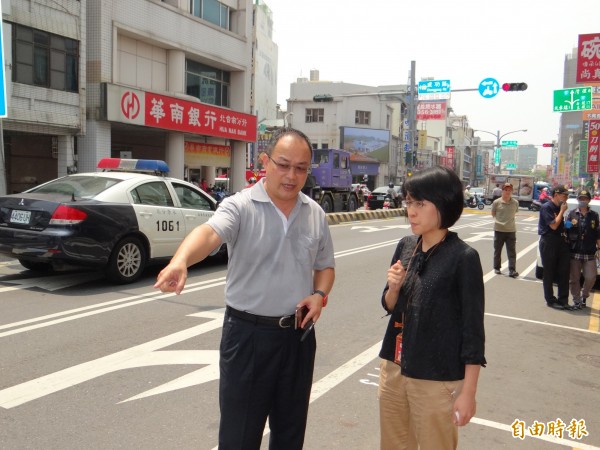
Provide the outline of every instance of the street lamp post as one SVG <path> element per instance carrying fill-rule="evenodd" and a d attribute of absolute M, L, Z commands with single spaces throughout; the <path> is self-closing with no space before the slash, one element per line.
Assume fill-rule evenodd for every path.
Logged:
<path fill-rule="evenodd" d="M 527 132 L 527 129 L 523 129 L 519 130 L 515 130 L 502 134 L 500 134 L 500 130 L 499 130 L 495 133 L 489 131 L 481 130 L 474 130 L 474 132 L 483 132 L 489 134 L 490 134 L 496 137 L 496 141 L 495 150 L 501 151 L 501 140 L 503 137 L 513 133 L 522 132 Z M 498 164 L 499 168 L 500 164 Z M 499 172 L 494 172 L 497 173 Z"/>

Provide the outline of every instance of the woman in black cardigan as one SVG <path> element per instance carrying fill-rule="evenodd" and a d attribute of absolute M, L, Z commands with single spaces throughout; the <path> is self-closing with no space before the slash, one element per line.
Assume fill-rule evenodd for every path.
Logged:
<path fill-rule="evenodd" d="M 463 206 L 462 184 L 454 171 L 439 166 L 416 173 L 403 185 L 403 192 L 413 236 L 404 237 L 398 244 L 387 273 L 387 282 L 382 297 L 382 305 L 390 316 L 380 355 L 382 359 L 379 390 L 381 441 L 381 449 L 456 450 L 458 443 L 458 426 L 465 426 L 476 412 L 475 398 L 480 367 L 486 364 L 484 353 L 484 290 L 482 269 L 478 253 L 448 230 L 462 214 Z"/>

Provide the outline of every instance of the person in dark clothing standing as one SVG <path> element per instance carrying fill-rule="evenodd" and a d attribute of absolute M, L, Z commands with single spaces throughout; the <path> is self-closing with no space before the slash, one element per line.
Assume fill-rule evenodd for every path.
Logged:
<path fill-rule="evenodd" d="M 570 211 L 565 220 L 565 224 L 571 252 L 570 269 L 570 289 L 574 304 L 574 308 L 581 309 L 586 307 L 586 300 L 596 280 L 597 273 L 596 254 L 597 250 L 600 246 L 600 230 L 598 214 L 590 209 L 588 205 L 591 199 L 591 193 L 584 189 L 578 193 L 578 207 Z M 580 280 L 583 271 L 584 282 L 582 287 Z"/>
<path fill-rule="evenodd" d="M 455 450 L 458 445 L 458 427 L 467 425 L 476 412 L 475 398 L 480 367 L 485 366 L 484 291 L 482 268 L 478 253 L 449 229 L 461 216 L 463 199 L 460 180 L 454 172 L 444 167 L 437 166 L 416 173 L 403 186 L 402 190 L 413 235 L 402 238 L 398 244 L 387 273 L 387 283 L 382 294 L 382 306 L 390 315 L 380 354 L 382 359 L 378 394 L 380 409 L 381 449 Z"/>
<path fill-rule="evenodd" d="M 563 218 L 567 209 L 568 190 L 562 185 L 558 185 L 553 190 L 551 201 L 544 204 L 540 210 L 538 228 L 538 232 L 540 236 L 539 247 L 543 268 L 543 289 L 547 306 L 564 310 L 572 310 L 568 303 L 569 290 L 570 256 L 569 246 L 564 235 L 564 227 Z M 557 278 L 558 292 L 558 298 L 554 296 L 553 283 Z"/>

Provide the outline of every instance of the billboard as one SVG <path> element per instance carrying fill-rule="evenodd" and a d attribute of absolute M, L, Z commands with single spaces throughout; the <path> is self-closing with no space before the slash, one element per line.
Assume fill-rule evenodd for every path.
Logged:
<path fill-rule="evenodd" d="M 599 173 L 600 140 L 600 120 L 593 121 L 589 121 L 588 151 L 587 160 L 587 173 Z"/>
<path fill-rule="evenodd" d="M 446 120 L 446 101 L 440 101 L 422 102 L 422 101 L 417 104 L 416 116 L 417 120 Z"/>
<path fill-rule="evenodd" d="M 340 127 L 340 142 L 341 148 L 353 154 L 359 154 L 363 156 L 368 156 L 381 162 L 388 163 L 390 150 L 390 131 L 381 129 L 373 129 L 349 127 Z"/>
<path fill-rule="evenodd" d="M 585 34 L 579 35 L 578 48 L 576 80 L 577 83 L 600 82 L 600 33 L 595 33 L 591 34 Z"/>

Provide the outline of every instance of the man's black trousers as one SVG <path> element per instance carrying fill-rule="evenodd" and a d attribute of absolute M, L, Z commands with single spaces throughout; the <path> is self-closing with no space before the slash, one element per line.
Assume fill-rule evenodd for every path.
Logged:
<path fill-rule="evenodd" d="M 259 450 L 267 417 L 269 418 L 270 435 L 269 450 L 301 450 L 303 446 L 312 381 L 316 346 L 315 331 L 311 331 L 304 343 L 299 341 L 304 331 L 288 328 L 281 328 L 270 325 L 254 324 L 226 313 L 220 350 L 220 381 L 219 398 L 221 413 L 219 436 L 219 450 Z"/>
<path fill-rule="evenodd" d="M 547 303 L 557 302 L 562 305 L 568 305 L 569 289 L 570 261 L 570 253 L 568 245 L 562 236 L 554 234 L 541 235 L 539 246 L 543 267 L 543 282 L 544 296 Z M 557 282 L 558 290 L 557 297 L 554 296 L 553 285 L 554 280 Z"/>

